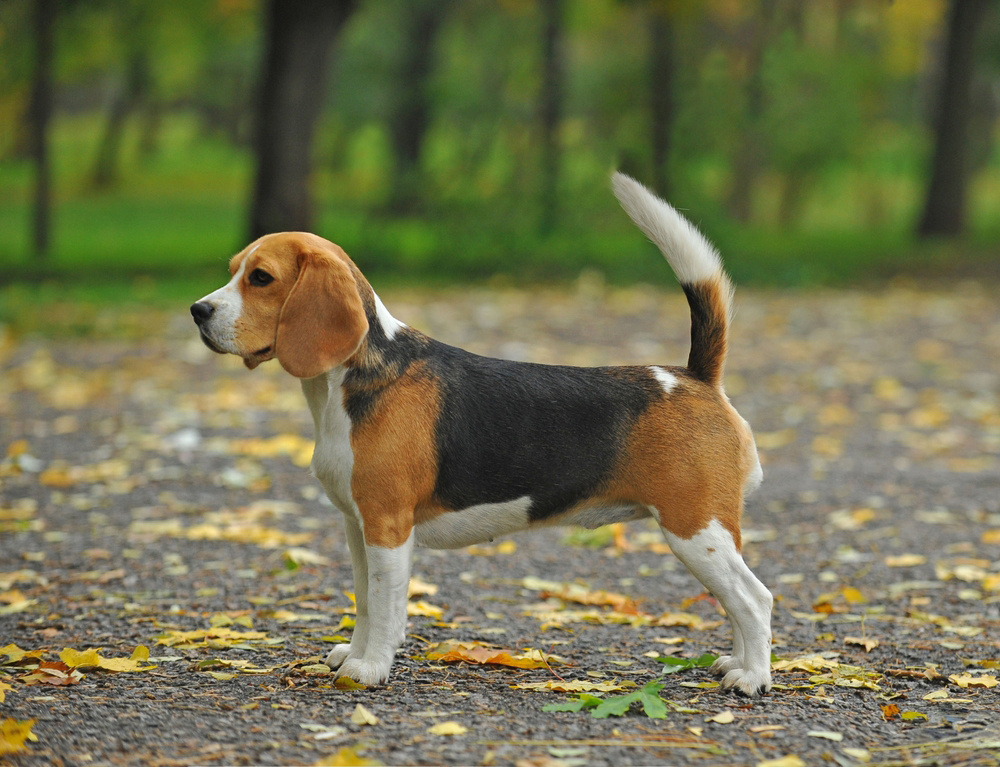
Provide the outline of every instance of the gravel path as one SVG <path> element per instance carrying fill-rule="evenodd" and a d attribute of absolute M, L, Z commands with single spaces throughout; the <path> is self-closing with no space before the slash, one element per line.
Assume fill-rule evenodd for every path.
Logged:
<path fill-rule="evenodd" d="M 728 651 L 731 640 L 719 610 L 644 522 L 631 525 L 617 546 L 610 531 L 549 530 L 454 552 L 418 551 L 413 572 L 426 586 L 413 596 L 409 637 L 386 687 L 338 690 L 319 664 L 333 642 L 349 634 L 351 576 L 342 524 L 307 473 L 311 426 L 298 385 L 271 363 L 252 373 L 203 349 L 183 315 L 147 318 L 154 331 L 143 342 L 0 339 L 0 760 L 11 765 L 438 764 L 530 765 L 737 764 L 998 764 L 1000 729 L 996 680 L 1000 659 L 1000 303 L 995 291 L 963 284 L 939 293 L 898 288 L 878 293 L 739 294 L 726 389 L 757 434 L 766 476 L 745 517 L 746 561 L 775 594 L 775 690 L 754 702 L 719 690 L 704 667 L 664 675 L 659 657 L 687 658 Z M 688 351 L 684 297 L 647 288 L 615 290 L 584 280 L 574 291 L 458 291 L 383 295 L 395 315 L 443 340 L 496 356 L 569 364 L 680 363 Z M 543 710 L 578 695 L 516 685 L 585 681 L 610 687 L 604 698 L 630 693 L 657 679 L 671 704 L 666 719 L 648 718 L 636 704 L 623 717 Z M 446 641 L 487 643 L 516 656 L 547 658 L 540 669 L 447 662 L 426 657 Z M 99 660 L 134 656 L 128 672 L 99 667 Z"/>

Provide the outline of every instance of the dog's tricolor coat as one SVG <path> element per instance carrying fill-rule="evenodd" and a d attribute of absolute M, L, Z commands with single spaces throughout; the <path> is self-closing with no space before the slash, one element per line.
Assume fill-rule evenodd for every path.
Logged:
<path fill-rule="evenodd" d="M 770 688 L 770 594 L 741 560 L 740 520 L 744 496 L 761 482 L 761 470 L 750 428 L 730 404 L 721 386 L 732 290 L 716 252 L 680 214 L 629 177 L 615 173 L 612 186 L 625 211 L 662 251 L 687 294 L 692 316 L 692 343 L 687 367 L 654 366 L 583 368 L 530 364 L 481 357 L 438 342 L 394 319 L 348 256 L 337 245 L 307 233 L 265 235 L 230 260 L 231 282 L 191 306 L 204 343 L 217 352 L 241 355 L 249 369 L 272 357 L 300 381 L 315 423 L 316 445 L 312 468 L 334 505 L 344 513 L 355 579 L 357 620 L 351 644 L 335 647 L 326 661 L 341 674 L 366 684 L 384 682 L 403 639 L 412 546 L 455 548 L 538 525 L 575 524 L 591 527 L 653 515 L 675 553 L 723 605 L 732 626 L 735 650 L 715 663 L 724 685 L 754 695 Z"/>

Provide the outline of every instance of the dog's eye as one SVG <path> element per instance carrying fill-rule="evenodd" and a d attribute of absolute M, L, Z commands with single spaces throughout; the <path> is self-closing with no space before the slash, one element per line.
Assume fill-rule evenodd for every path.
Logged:
<path fill-rule="evenodd" d="M 249 276 L 249 283 L 254 286 L 258 286 L 262 287 L 267 285 L 274 281 L 274 277 L 261 269 L 254 269 Z"/>

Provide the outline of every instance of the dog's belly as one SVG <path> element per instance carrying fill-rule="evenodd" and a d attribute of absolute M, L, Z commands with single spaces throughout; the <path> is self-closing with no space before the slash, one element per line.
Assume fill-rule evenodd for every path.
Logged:
<path fill-rule="evenodd" d="M 540 521 L 531 526 L 577 526 L 589 529 L 595 529 L 604 525 L 641 519 L 650 516 L 649 508 L 640 505 L 622 504 L 613 505 L 593 505 L 576 508 Z"/>
<path fill-rule="evenodd" d="M 531 496 L 524 496 L 510 501 L 480 504 L 456 511 L 445 511 L 429 519 L 417 523 L 414 529 L 416 544 L 422 547 L 451 549 L 487 541 L 499 536 L 525 529 L 529 524 L 529 511 L 532 501 Z"/>
<path fill-rule="evenodd" d="M 455 511 L 446 511 L 416 524 L 414 529 L 416 545 L 420 547 L 450 549 L 490 541 L 497 537 L 529 528 L 559 525 L 575 525 L 592 529 L 608 524 L 633 520 L 649 516 L 649 510 L 642 506 L 625 504 L 607 505 L 595 505 L 580 507 L 536 521 L 531 520 L 530 513 L 532 498 L 527 495 L 510 501 L 482 504 Z"/>

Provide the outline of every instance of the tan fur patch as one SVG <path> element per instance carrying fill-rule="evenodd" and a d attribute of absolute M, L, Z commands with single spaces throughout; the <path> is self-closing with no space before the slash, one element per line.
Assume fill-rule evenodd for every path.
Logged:
<path fill-rule="evenodd" d="M 399 380 L 384 390 L 372 411 L 352 432 L 351 443 L 355 457 L 352 491 L 362 517 L 366 543 L 393 548 L 405 544 L 416 521 L 418 508 L 428 508 L 437 477 L 437 453 L 434 436 L 440 408 L 441 394 L 437 380 L 427 372 L 424 363 L 413 363 Z"/>
<path fill-rule="evenodd" d="M 733 408 L 713 386 L 682 378 L 670 396 L 653 405 L 636 423 L 627 441 L 624 456 L 602 495 L 607 501 L 630 501 L 657 508 L 662 526 L 682 538 L 691 538 L 716 518 L 732 534 L 738 549 L 740 545 L 740 521 L 743 505 L 743 483 L 750 469 L 747 447 L 747 429 Z"/>

